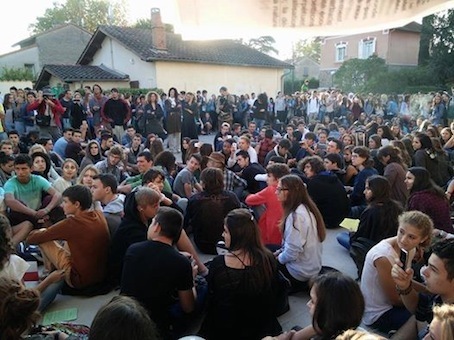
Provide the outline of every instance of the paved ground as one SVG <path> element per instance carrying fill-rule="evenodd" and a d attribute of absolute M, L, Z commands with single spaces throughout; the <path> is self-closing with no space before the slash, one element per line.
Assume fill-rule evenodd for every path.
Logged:
<path fill-rule="evenodd" d="M 60 294 L 48 310 L 53 311 L 68 308 L 78 307 L 78 318 L 74 322 L 87 325 L 89 326 L 98 309 L 104 304 L 108 302 L 112 297 L 118 294 L 118 290 L 105 295 L 91 298 L 62 296 Z M 340 228 L 335 230 L 328 230 L 327 238 L 323 244 L 323 265 L 333 267 L 354 278 L 357 278 L 356 268 L 347 251 L 336 242 L 336 235 L 345 229 Z M 304 326 L 309 325 L 311 321 L 306 304 L 309 299 L 308 293 L 298 293 L 290 297 L 290 311 L 280 317 L 279 320 L 284 330 L 288 330 L 297 325 Z M 212 143 L 214 136 L 210 135 L 208 136 L 201 136 L 200 141 Z M 208 261 L 212 256 L 201 255 L 204 261 Z"/>

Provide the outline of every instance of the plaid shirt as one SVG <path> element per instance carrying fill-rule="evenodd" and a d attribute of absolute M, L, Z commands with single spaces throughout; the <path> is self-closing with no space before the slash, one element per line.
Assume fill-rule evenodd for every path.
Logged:
<path fill-rule="evenodd" d="M 246 188 L 247 184 L 245 180 L 241 178 L 233 172 L 231 170 L 225 169 L 223 173 L 224 175 L 224 188 L 225 190 L 234 191 L 234 188 L 241 187 Z"/>

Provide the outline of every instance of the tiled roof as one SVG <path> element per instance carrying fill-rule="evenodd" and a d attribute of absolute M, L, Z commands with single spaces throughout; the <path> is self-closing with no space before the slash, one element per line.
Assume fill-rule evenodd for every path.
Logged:
<path fill-rule="evenodd" d="M 396 28 L 396 30 L 406 31 L 420 33 L 422 30 L 422 25 L 418 23 L 413 21 L 406 25 L 401 27 Z"/>
<path fill-rule="evenodd" d="M 49 80 L 53 76 L 67 83 L 79 81 L 129 81 L 129 76 L 114 70 L 110 69 L 103 65 L 98 66 L 82 65 L 62 65 L 48 64 L 43 67 L 35 84 L 35 88 L 40 88 L 49 84 Z"/>
<path fill-rule="evenodd" d="M 42 72 L 47 72 L 56 77 L 66 82 L 84 80 L 124 80 L 129 78 L 128 75 L 112 70 L 108 68 L 103 65 L 99 66 L 79 65 L 45 65 Z"/>
<path fill-rule="evenodd" d="M 181 36 L 173 33 L 166 33 L 167 50 L 158 50 L 152 47 L 152 38 L 151 29 L 141 29 L 113 26 L 100 26 L 94 34 L 92 39 L 79 59 L 78 63 L 83 64 L 88 64 L 106 36 L 108 36 L 117 41 L 145 61 L 156 61 L 161 60 L 215 64 L 249 66 L 279 68 L 294 68 L 289 64 L 269 56 L 256 50 L 231 40 L 191 41 L 182 40 Z"/>

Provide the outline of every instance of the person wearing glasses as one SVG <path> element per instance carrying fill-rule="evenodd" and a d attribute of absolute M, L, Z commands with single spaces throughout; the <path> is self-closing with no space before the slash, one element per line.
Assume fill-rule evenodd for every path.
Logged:
<path fill-rule="evenodd" d="M 278 266 L 282 273 L 291 282 L 291 291 L 309 290 L 308 281 L 312 278 L 318 275 L 322 268 L 322 243 L 326 236 L 326 230 L 323 218 L 319 210 L 314 202 L 310 197 L 306 188 L 301 178 L 295 175 L 286 175 L 279 180 L 276 190 L 278 198 L 282 205 L 284 213 L 281 221 L 280 228 L 283 235 L 282 247 L 274 253 L 278 261 Z"/>

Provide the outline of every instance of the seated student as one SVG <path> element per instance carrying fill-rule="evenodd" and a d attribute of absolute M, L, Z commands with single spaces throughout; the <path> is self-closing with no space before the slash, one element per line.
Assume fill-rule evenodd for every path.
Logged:
<path fill-rule="evenodd" d="M 266 170 L 260 164 L 256 163 L 251 163 L 250 160 L 249 155 L 247 151 L 240 150 L 237 154 L 237 162 L 241 170 L 240 176 L 246 181 L 247 185 L 246 190 L 250 193 L 254 194 L 260 191 L 264 187 L 263 183 L 256 180 L 255 176 L 259 174 L 265 174 Z"/>
<path fill-rule="evenodd" d="M 433 311 L 434 318 L 433 318 L 429 328 L 429 334 L 423 339 L 432 339 L 436 340 L 449 339 L 454 339 L 454 305 L 446 303 L 440 306 L 434 306 Z"/>
<path fill-rule="evenodd" d="M 175 204 L 173 197 L 177 195 L 175 195 L 165 190 L 165 175 L 161 170 L 156 168 L 152 168 L 146 172 L 143 176 L 142 181 L 142 186 L 150 188 L 156 191 L 161 194 L 160 206 L 168 206 L 178 210 L 183 214 L 186 209 L 188 199 L 182 198 L 178 199 Z"/>
<path fill-rule="evenodd" d="M 346 171 L 341 168 L 343 162 L 342 159 L 341 155 L 336 153 L 328 153 L 330 154 L 326 154 L 324 158 L 324 162 L 326 170 L 333 174 L 337 176 L 339 180 L 344 186 L 346 185 L 345 181 Z"/>
<path fill-rule="evenodd" d="M 201 174 L 202 192 L 193 195 L 189 200 L 185 215 L 185 230 L 192 230 L 194 234 L 194 240 L 196 245 L 203 253 L 212 254 L 217 254 L 216 249 L 216 245 L 218 241 L 222 240 L 223 222 L 225 217 L 229 211 L 240 207 L 240 202 L 237 197 L 233 192 L 224 190 L 223 175 L 220 169 L 212 168 L 205 168 Z"/>
<path fill-rule="evenodd" d="M 321 158 L 317 156 L 311 156 L 303 159 L 298 166 L 301 172 L 303 171 L 308 179 L 307 184 L 307 190 L 320 211 L 325 222 L 326 228 L 337 228 L 349 212 L 349 200 L 346 192 L 342 184 L 335 175 L 325 171 L 324 164 Z M 336 201 L 336 205 L 332 203 Z"/>
<path fill-rule="evenodd" d="M 70 158 L 75 160 L 78 165 L 80 165 L 81 161 L 85 154 L 81 144 L 82 139 L 82 132 L 79 130 L 73 130 L 73 134 L 71 140 L 69 140 L 66 146 L 65 151 L 65 158 Z"/>
<path fill-rule="evenodd" d="M 55 190 L 47 180 L 40 176 L 32 174 L 32 159 L 27 155 L 18 155 L 15 159 L 14 163 L 15 175 L 6 182 L 4 187 L 5 193 L 5 204 L 10 208 L 9 218 L 12 225 L 16 225 L 24 221 L 29 221 L 36 226 L 44 220 L 49 218 L 49 214 L 59 203 L 61 199 L 61 195 Z M 48 193 L 47 203 L 43 201 L 43 193 Z"/>
<path fill-rule="evenodd" d="M 129 246 L 135 243 L 146 240 L 147 230 L 150 220 L 156 216 L 162 196 L 159 192 L 146 187 L 142 187 L 134 191 L 125 198 L 123 219 L 117 231 L 113 236 L 111 246 L 109 262 L 109 266 L 110 276 L 114 284 L 117 284 L 120 280 L 123 267 L 123 262 L 125 254 Z M 209 271 L 200 260 L 192 244 L 184 230 L 183 231 L 180 238 L 177 243 L 178 248 L 191 254 L 197 262 L 199 268 L 199 272 L 205 274 Z"/>
<path fill-rule="evenodd" d="M 119 146 L 113 146 L 109 151 L 106 159 L 102 160 L 95 164 L 96 168 L 98 169 L 100 173 L 108 173 L 113 174 L 116 178 L 117 182 L 120 183 L 128 178 L 130 176 L 120 167 L 120 163 L 123 159 L 124 154 L 123 149 Z"/>
<path fill-rule="evenodd" d="M 177 303 L 185 314 L 194 311 L 197 294 L 194 288 L 194 280 L 197 273 L 197 266 L 173 247 L 180 237 L 182 229 L 183 217 L 181 213 L 174 209 L 164 207 L 159 210 L 148 228 L 147 240 L 133 244 L 127 250 L 124 261 L 124 266 L 121 281 L 121 294 L 134 297 L 146 308 L 150 316 L 156 323 L 160 332 L 165 338 L 169 337 L 174 329 L 178 326 L 180 320 L 176 320 L 176 315 L 172 315 L 170 310 L 175 303 L 175 297 L 177 297 Z"/>
<path fill-rule="evenodd" d="M 111 237 L 114 235 L 120 224 L 123 213 L 123 208 L 125 196 L 117 193 L 117 183 L 115 177 L 110 174 L 101 174 L 93 177 L 93 182 L 91 190 L 93 196 L 93 200 L 99 202 L 101 206 L 101 210 L 106 218 Z"/>
<path fill-rule="evenodd" d="M 312 317 L 312 324 L 297 332 L 291 338 L 292 340 L 309 339 L 332 339 L 349 329 L 355 329 L 359 327 L 363 316 L 365 305 L 363 296 L 359 286 L 353 279 L 339 272 L 334 272 L 322 275 L 316 278 L 312 286 L 310 293 L 310 299 L 308 303 L 309 311 Z"/>
<path fill-rule="evenodd" d="M 9 222 L 7 218 L 0 215 L 0 278 L 7 278 L 18 282 L 22 282 L 24 276 L 30 265 L 25 260 L 13 253 L 14 251 L 11 238 L 12 230 Z M 64 271 L 55 271 L 50 274 L 39 283 L 36 288 L 40 293 L 41 297 L 39 306 L 39 310 L 43 311 L 55 298 L 62 285 L 64 276 Z M 0 318 L 3 322 L 3 318 L 1 315 Z"/>
<path fill-rule="evenodd" d="M 265 210 L 259 219 L 258 223 L 261 233 L 260 233 L 262 240 L 265 245 L 278 245 L 278 248 L 282 242 L 282 234 L 279 228 L 280 221 L 283 216 L 283 210 L 281 205 L 277 198 L 276 191 L 278 180 L 282 177 L 290 173 L 288 166 L 285 164 L 270 164 L 270 162 L 266 169 L 267 175 L 266 181 L 267 183 L 267 187 L 256 194 L 251 194 L 246 197 L 245 202 L 247 205 L 252 206 L 264 205 Z"/>
<path fill-rule="evenodd" d="M 142 180 L 143 176 L 153 165 L 153 159 L 150 151 L 143 151 L 137 155 L 137 158 L 135 162 L 137 166 L 137 175 L 128 178 L 118 186 L 117 191 L 121 192 L 126 194 L 130 192 L 135 188 L 142 185 Z"/>
<path fill-rule="evenodd" d="M 425 286 L 428 292 L 421 292 L 417 290 L 417 284 L 413 279 L 414 272 L 411 267 L 404 271 L 401 267 L 403 265 L 397 261 L 392 268 L 392 277 L 404 305 L 413 316 L 407 322 L 395 335 L 397 339 L 415 339 L 419 333 L 419 338 L 423 338 L 429 332 L 428 325 L 433 319 L 432 306 L 437 305 L 454 303 L 454 238 L 437 241 L 432 247 L 432 253 L 428 260 L 428 265 L 423 269 L 422 274 L 425 280 Z M 444 339 L 446 338 L 434 338 L 437 339 Z M 451 339 L 451 336 L 445 339 Z"/>
<path fill-rule="evenodd" d="M 50 227 L 32 231 L 27 238 L 27 243 L 39 245 L 44 258 L 49 261 L 44 265 L 49 269 L 65 270 L 65 281 L 72 288 L 80 289 L 103 282 L 105 278 L 108 249 L 110 238 L 106 220 L 101 211 L 90 211 L 92 203 L 92 195 L 89 189 L 80 185 L 75 185 L 65 190 L 62 195 L 63 199 L 62 207 L 67 218 Z M 65 241 L 63 246 L 58 241 Z"/>
<path fill-rule="evenodd" d="M 186 167 L 179 172 L 176 177 L 173 185 L 173 189 L 175 193 L 181 197 L 189 198 L 197 192 L 202 192 L 202 187 L 197 181 L 194 175 L 194 172 L 199 169 L 201 161 L 201 156 L 198 154 L 192 154 L 188 160 Z"/>
<path fill-rule="evenodd" d="M 276 143 L 273 139 L 273 130 L 271 129 L 265 129 L 264 137 L 258 144 L 255 148 L 256 151 L 258 156 L 258 163 L 262 165 L 263 166 L 265 162 L 265 158 L 269 151 L 273 150 L 276 145 Z"/>
<path fill-rule="evenodd" d="M 306 132 L 305 138 L 299 142 L 300 146 L 300 151 L 299 149 L 296 155 L 296 161 L 300 161 L 302 159 L 308 156 L 312 156 L 316 154 L 316 134 L 312 132 L 308 132 L 307 134 Z"/>
<path fill-rule="evenodd" d="M 291 148 L 291 142 L 287 139 L 282 139 L 279 143 L 279 144 L 274 147 L 274 149 L 267 153 L 264 163 L 266 167 L 271 157 L 275 156 L 279 156 L 284 157 L 287 161 L 293 158 L 289 151 Z"/>
<path fill-rule="evenodd" d="M 244 180 L 232 171 L 226 168 L 225 163 L 225 157 L 223 153 L 219 152 L 212 152 L 208 158 L 207 166 L 209 167 L 216 168 L 220 169 L 223 173 L 224 181 L 224 190 L 233 191 L 239 198 L 242 197 L 243 190 L 246 188 L 246 181 Z"/>
<path fill-rule="evenodd" d="M 419 251 L 430 244 L 431 236 L 433 229 L 433 223 L 427 215 L 418 211 L 410 211 L 402 214 L 399 218 L 399 224 L 397 236 L 383 240 L 373 247 L 367 253 L 361 278 L 361 287 L 365 300 L 365 311 L 363 320 L 364 324 L 385 333 L 399 329 L 410 318 L 411 314 L 409 310 L 403 305 L 402 296 L 410 285 L 403 286 L 401 281 L 398 285 L 399 290 L 396 290 L 396 285 L 392 276 L 392 270 L 400 255 L 401 249 L 409 251 L 415 248 Z M 418 289 L 423 288 L 419 285 Z"/>
<path fill-rule="evenodd" d="M 105 305 L 99 309 L 94 318 L 90 328 L 89 340 L 122 340 L 126 339 L 155 340 L 161 339 L 159 338 L 155 323 L 150 318 L 146 310 L 134 299 L 129 296 L 115 296 Z"/>

